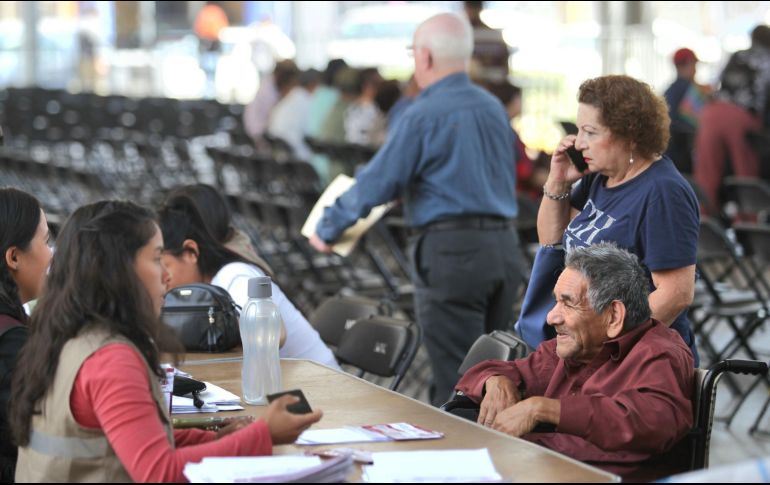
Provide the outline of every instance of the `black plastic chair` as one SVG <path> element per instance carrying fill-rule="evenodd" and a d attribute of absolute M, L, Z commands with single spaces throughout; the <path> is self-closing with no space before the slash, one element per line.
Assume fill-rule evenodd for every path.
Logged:
<path fill-rule="evenodd" d="M 458 369 L 458 373 L 461 377 L 468 369 L 485 360 L 516 360 L 524 357 L 531 352 L 531 348 L 519 337 L 510 332 L 496 330 L 488 334 L 482 335 L 475 341 Z"/>
<path fill-rule="evenodd" d="M 743 247 L 747 256 L 752 258 L 752 264 L 748 269 L 752 272 L 752 277 L 763 292 L 765 299 L 770 299 L 770 283 L 765 276 L 767 271 L 770 266 L 770 225 L 764 224 L 739 223 L 734 225 L 733 229 L 737 239 Z"/>
<path fill-rule="evenodd" d="M 693 320 L 694 331 L 699 337 L 706 353 L 715 362 L 731 357 L 739 350 L 744 350 L 750 359 L 757 360 L 757 355 L 747 339 L 766 319 L 770 311 L 757 282 L 747 269 L 751 262 L 746 261 L 742 249 L 734 238 L 715 220 L 705 217 L 701 219 L 697 258 L 697 266 L 700 278 L 709 300 L 704 303 L 701 309 L 704 317 Z M 710 338 L 711 330 L 708 326 L 709 322 L 725 322 L 733 333 L 732 339 L 718 350 Z"/>
<path fill-rule="evenodd" d="M 514 360 L 526 357 L 532 350 L 526 342 L 516 335 L 510 332 L 496 330 L 488 334 L 481 335 L 474 343 L 458 369 L 459 376 L 463 375 L 473 366 L 485 360 Z M 479 405 L 466 396 L 454 392 L 448 402 L 442 405 L 439 409 L 473 421 L 478 418 Z"/>
<path fill-rule="evenodd" d="M 321 338 L 327 345 L 334 347 L 339 346 L 344 333 L 359 320 L 381 313 L 381 306 L 378 301 L 356 296 L 342 296 L 338 295 L 327 299 L 312 313 L 309 319 L 312 326 L 318 331 Z"/>
<path fill-rule="evenodd" d="M 358 377 L 363 377 L 367 372 L 383 377 L 394 377 L 388 389 L 396 391 L 399 385 L 410 366 L 422 342 L 422 334 L 421 327 L 414 322 L 394 319 L 389 317 L 377 316 L 371 316 L 364 319 L 357 320 L 354 325 L 343 334 L 335 354 L 340 363 L 350 365 L 359 369 Z"/>
<path fill-rule="evenodd" d="M 767 221 L 770 214 L 770 185 L 768 182 L 758 179 L 739 177 L 727 177 L 724 181 L 724 186 L 730 197 L 738 203 L 739 209 L 742 214 L 754 217 L 759 221 Z"/>

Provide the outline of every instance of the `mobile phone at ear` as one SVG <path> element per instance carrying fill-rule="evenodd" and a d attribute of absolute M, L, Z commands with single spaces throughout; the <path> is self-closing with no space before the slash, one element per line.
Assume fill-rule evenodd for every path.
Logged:
<path fill-rule="evenodd" d="M 297 397 L 301 400 L 286 407 L 290 413 L 297 414 L 307 414 L 313 412 L 306 398 L 301 390 L 297 389 L 267 395 L 268 402 L 272 402 L 277 399 L 285 395 L 292 395 Z"/>
<path fill-rule="evenodd" d="M 568 156 L 573 164 L 581 173 L 585 171 L 588 167 L 588 166 L 581 152 L 574 147 L 574 145 L 567 148 L 566 152 Z"/>

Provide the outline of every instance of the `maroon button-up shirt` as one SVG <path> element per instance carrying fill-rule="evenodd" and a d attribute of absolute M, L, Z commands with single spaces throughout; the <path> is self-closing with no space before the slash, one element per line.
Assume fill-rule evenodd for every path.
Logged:
<path fill-rule="evenodd" d="M 524 397 L 539 396 L 561 400 L 560 423 L 554 433 L 528 433 L 523 438 L 582 461 L 628 477 L 636 475 L 643 463 L 672 449 L 693 426 L 693 397 L 694 374 L 692 353 L 677 333 L 654 319 L 615 339 L 605 342 L 601 351 L 589 364 L 563 360 L 556 355 L 556 339 L 544 342 L 527 358 L 514 361 L 485 361 L 468 370 L 455 388 L 477 402 L 481 401 L 486 380 L 495 375 L 506 376 L 523 391 Z M 656 475 L 665 476 L 669 471 L 658 469 Z"/>

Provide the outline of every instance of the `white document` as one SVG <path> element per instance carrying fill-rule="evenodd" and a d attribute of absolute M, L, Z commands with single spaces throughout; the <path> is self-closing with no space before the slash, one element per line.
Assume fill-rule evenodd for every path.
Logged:
<path fill-rule="evenodd" d="M 333 444 L 365 442 L 390 441 L 392 440 L 384 435 L 368 431 L 362 428 L 351 427 L 349 428 L 326 429 L 314 430 L 308 430 L 302 433 L 295 443 L 298 445 L 310 445 Z"/>
<path fill-rule="evenodd" d="M 502 477 L 497 472 L 486 448 L 474 450 L 452 450 L 389 452 L 380 452 L 372 454 L 374 464 L 363 467 L 363 479 L 368 482 L 377 483 L 430 482 L 465 482 L 469 483 L 501 481 Z"/>
<path fill-rule="evenodd" d="M 325 208 L 333 205 L 338 197 L 349 190 L 355 183 L 355 179 L 341 173 L 332 181 L 323 193 L 311 211 L 301 231 L 302 235 L 309 238 L 315 233 L 317 225 L 323 215 Z M 388 203 L 373 208 L 367 217 L 359 220 L 345 231 L 336 243 L 332 247 L 333 251 L 344 258 L 351 253 L 359 239 L 390 209 L 393 203 Z"/>
<path fill-rule="evenodd" d="M 321 458 L 312 456 L 285 455 L 285 456 L 251 457 L 236 457 L 228 458 L 210 457 L 204 458 L 199 464 L 189 463 L 184 468 L 184 474 L 190 482 L 205 483 L 231 483 L 237 480 L 243 480 L 258 477 L 270 477 L 298 471 L 316 466 L 321 463 Z"/>
<path fill-rule="evenodd" d="M 209 382 L 204 382 L 207 389 L 199 393 L 199 397 L 207 404 L 225 405 L 238 405 L 242 402 L 239 396 Z"/>
<path fill-rule="evenodd" d="M 217 412 L 220 410 L 217 405 L 211 404 L 204 404 L 204 406 L 200 408 L 195 407 L 193 399 L 182 396 L 173 396 L 172 401 L 172 414 L 206 413 L 211 412 Z"/>
<path fill-rule="evenodd" d="M 336 444 L 362 442 L 399 441 L 433 439 L 443 438 L 443 433 L 426 429 L 407 423 L 389 423 L 385 424 L 358 426 L 350 426 L 342 428 L 330 429 L 309 430 L 302 433 L 295 443 L 299 445 Z"/>
<path fill-rule="evenodd" d="M 173 396 L 172 403 L 172 414 L 210 413 L 211 412 L 243 410 L 244 409 L 240 404 L 241 402 L 238 396 L 224 389 L 209 382 L 205 382 L 206 386 L 206 390 L 199 393 L 200 399 L 204 402 L 204 406 L 200 408 L 194 407 L 194 399 L 183 396 Z"/>

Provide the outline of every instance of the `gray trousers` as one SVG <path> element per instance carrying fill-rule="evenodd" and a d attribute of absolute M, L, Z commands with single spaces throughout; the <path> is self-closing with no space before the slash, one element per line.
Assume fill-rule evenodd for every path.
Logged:
<path fill-rule="evenodd" d="M 521 263 L 518 237 L 514 229 L 483 230 L 479 229 L 461 229 L 455 230 L 425 232 L 410 239 L 409 250 L 415 287 L 415 309 L 418 323 L 422 326 L 425 345 L 430 357 L 434 378 L 430 401 L 438 407 L 448 400 L 459 377 L 457 371 L 469 349 L 479 336 L 497 329 L 509 329 L 513 318 L 513 307 L 516 291 L 521 281 Z"/>

